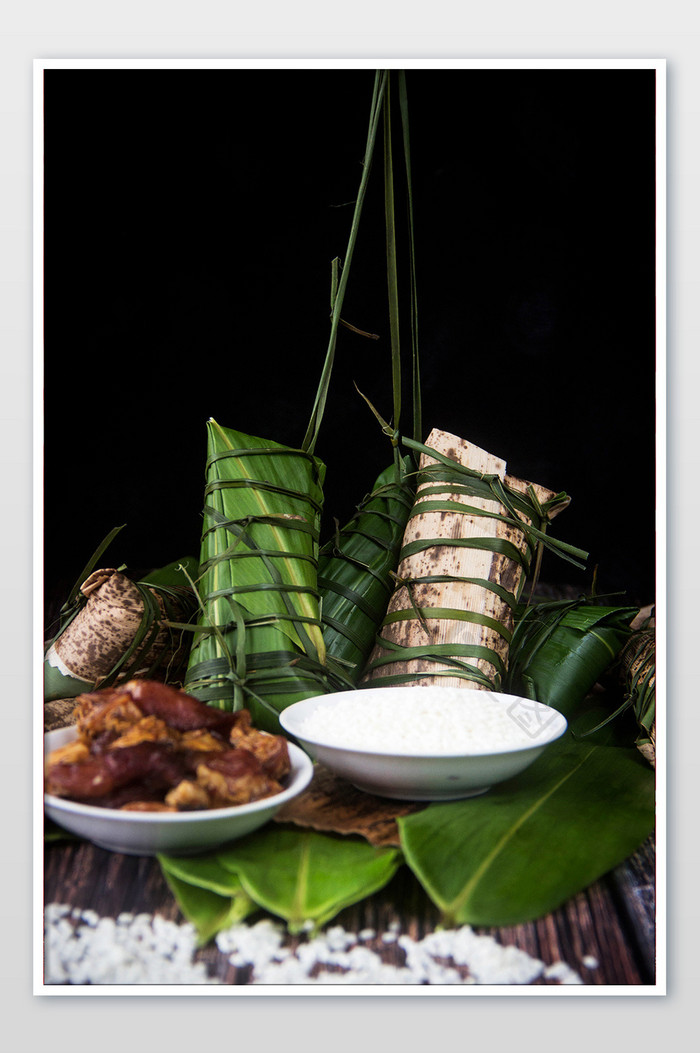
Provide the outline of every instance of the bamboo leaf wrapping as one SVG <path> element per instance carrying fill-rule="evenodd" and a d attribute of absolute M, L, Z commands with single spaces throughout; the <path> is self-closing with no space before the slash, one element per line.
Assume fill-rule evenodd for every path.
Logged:
<path fill-rule="evenodd" d="M 383 619 L 394 585 L 393 575 L 398 564 L 398 553 L 413 499 L 412 490 L 407 479 L 410 461 L 406 459 L 400 467 L 392 465 L 380 474 L 371 493 L 359 507 L 356 514 L 340 532 L 323 547 L 319 564 L 319 587 L 321 592 L 323 633 L 328 655 L 342 663 L 353 683 L 357 682 L 372 647 L 377 630 Z"/>
<path fill-rule="evenodd" d="M 636 631 L 625 645 L 620 657 L 626 692 L 626 705 L 633 708 L 638 728 L 637 747 L 651 765 L 655 767 L 656 733 L 655 711 L 656 707 L 655 682 L 656 678 L 656 661 L 655 628 L 644 628 Z"/>
<path fill-rule="evenodd" d="M 638 608 L 593 605 L 580 601 L 540 603 L 519 613 L 511 647 L 507 691 L 534 698 L 571 716 L 599 678 L 613 662 L 630 635 L 630 624 Z"/>
<path fill-rule="evenodd" d="M 259 728 L 279 732 L 276 715 L 290 703 L 328 690 L 317 584 L 320 521 L 325 465 L 311 454 L 226 428 L 211 419 L 208 424 L 208 447 L 201 556 L 197 588 L 203 609 L 187 672 L 186 690 L 204 701 L 223 709 L 248 708 Z"/>
<path fill-rule="evenodd" d="M 653 624 L 641 626 L 635 623 L 642 616 L 639 612 L 625 634 L 621 635 L 621 648 L 616 658 L 620 682 L 624 689 L 622 701 L 612 712 L 603 713 L 600 721 L 581 734 L 588 737 L 613 724 L 616 732 L 629 735 L 625 726 L 630 721 L 617 721 L 621 716 L 631 710 L 634 717 L 635 744 L 647 761 L 654 767 L 656 758 L 655 681 L 656 677 L 655 630 Z M 590 635 L 597 635 L 597 626 Z"/>

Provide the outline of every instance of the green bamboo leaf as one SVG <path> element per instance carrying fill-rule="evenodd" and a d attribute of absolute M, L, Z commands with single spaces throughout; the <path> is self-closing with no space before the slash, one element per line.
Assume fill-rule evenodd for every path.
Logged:
<path fill-rule="evenodd" d="M 421 469 L 419 483 L 448 482 L 450 491 L 468 493 L 498 501 L 503 504 L 518 527 L 525 535 L 533 549 L 538 545 L 544 546 L 566 561 L 584 570 L 588 552 L 552 537 L 545 531 L 546 521 L 554 510 L 569 503 L 569 497 L 562 492 L 543 505 L 539 504 L 531 487 L 527 497 L 511 489 L 496 475 L 479 473 L 447 456 L 403 435 L 401 441 L 408 449 L 426 455 L 437 462 Z M 524 522 L 518 512 L 522 513 L 531 520 L 531 524 Z"/>
<path fill-rule="evenodd" d="M 431 805 L 422 812 L 398 819 L 402 847 L 408 864 L 442 914 L 446 924 L 507 925 L 531 921 L 554 910 L 632 854 L 654 828 L 654 776 L 636 750 L 579 743 L 567 737 L 551 745 L 527 771 L 476 799 Z"/>
<path fill-rule="evenodd" d="M 398 566 L 398 554 L 414 494 L 408 482 L 409 460 L 405 459 L 399 470 L 394 466 L 385 469 L 379 476 L 370 495 L 359 505 L 355 517 L 321 549 L 318 581 L 322 599 L 322 621 L 327 654 L 347 665 L 349 677 L 354 684 L 359 680 L 394 587 L 393 574 Z"/>
<path fill-rule="evenodd" d="M 411 168 L 411 158 L 407 91 L 405 70 L 399 70 L 398 75 L 398 86 L 406 175 L 409 237 L 410 291 L 411 318 L 412 362 L 413 426 L 413 439 L 419 441 L 423 431 L 422 420 L 422 405 L 418 329 L 418 309 L 414 217 Z"/>
<path fill-rule="evenodd" d="M 197 585 L 202 611 L 199 624 L 211 630 L 195 636 L 186 677 L 186 689 L 203 700 L 224 709 L 247 705 L 259 727 L 278 732 L 277 715 L 290 702 L 329 690 L 317 579 L 320 523 L 325 467 L 314 455 L 226 428 L 211 420 L 208 425 L 208 448 L 203 532 Z"/>
<path fill-rule="evenodd" d="M 388 79 L 384 100 L 384 195 L 385 217 L 385 240 L 387 267 L 387 281 L 389 316 L 392 372 L 393 410 L 393 428 L 398 429 L 400 425 L 401 401 L 401 364 L 398 279 L 394 193 L 393 160 L 391 124 L 391 80 Z"/>
<path fill-rule="evenodd" d="M 114 539 L 124 528 L 126 524 L 114 528 L 108 533 L 95 550 L 75 582 L 66 600 L 61 609 L 61 627 L 59 631 L 63 631 L 68 623 L 75 615 L 82 605 L 83 599 L 80 593 L 80 588 L 83 583 L 97 566 L 102 555 L 110 545 Z"/>
<path fill-rule="evenodd" d="M 171 856 L 167 854 L 158 854 L 157 858 L 162 870 L 184 882 L 216 893 L 225 897 L 237 896 L 243 893 L 240 882 L 234 874 L 221 865 L 215 853 L 211 852 L 189 856 Z"/>
<path fill-rule="evenodd" d="M 603 673 L 609 668 L 630 635 L 630 624 L 638 608 L 590 605 L 584 600 L 537 604 L 519 613 L 510 647 L 508 676 L 505 690 L 510 693 L 532 697 L 571 716 Z"/>
<path fill-rule="evenodd" d="M 247 894 L 261 907 L 283 918 L 292 934 L 300 932 L 311 922 L 317 928 L 330 920 L 345 907 L 363 899 L 380 889 L 392 878 L 402 860 L 401 852 L 394 848 L 376 848 L 364 840 L 338 837 L 307 830 L 294 830 L 270 827 L 242 839 L 226 850 L 216 853 L 222 866 L 236 874 Z"/>
<path fill-rule="evenodd" d="M 193 577 L 197 575 L 198 561 L 194 556 L 187 556 L 182 559 L 174 561 L 163 567 L 155 569 L 139 580 L 145 584 L 158 586 L 164 589 L 183 589 L 189 593 L 188 576 Z"/>
<path fill-rule="evenodd" d="M 197 944 L 203 947 L 221 931 L 242 920 L 258 908 L 241 889 L 231 895 L 220 894 L 209 889 L 205 886 L 181 878 L 176 872 L 163 866 L 163 874 L 183 915 L 196 929 L 198 935 Z"/>
<path fill-rule="evenodd" d="M 91 686 L 84 681 L 62 673 L 58 668 L 45 661 L 43 666 L 44 678 L 44 702 L 52 702 L 60 699 L 75 698 Z"/>
<path fill-rule="evenodd" d="M 45 816 L 44 821 L 44 842 L 47 844 L 64 840 L 81 840 L 78 836 L 64 829 Z"/>

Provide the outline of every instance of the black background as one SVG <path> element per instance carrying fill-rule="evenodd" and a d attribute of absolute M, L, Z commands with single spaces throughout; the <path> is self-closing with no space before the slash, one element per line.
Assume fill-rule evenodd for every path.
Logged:
<path fill-rule="evenodd" d="M 127 524 L 100 563 L 144 570 L 199 551 L 207 420 L 296 447 L 303 441 L 328 341 L 331 259 L 344 255 L 361 172 L 374 73 L 370 70 L 102 70 L 45 71 L 45 579 L 49 597 L 68 590 L 100 541 L 114 525 Z M 509 472 L 570 494 L 573 502 L 552 526 L 552 533 L 591 552 L 586 573 L 547 556 L 543 578 L 588 590 L 596 567 L 598 591 L 624 591 L 625 602 L 650 603 L 654 597 L 655 231 L 654 176 L 655 74 L 653 70 L 410 70 L 408 76 L 425 439 L 432 426 L 455 433 L 506 459 Z M 353 385 L 353 380 L 387 418 L 392 413 L 380 140 L 375 158 L 343 310 L 345 320 L 381 337 L 374 342 L 341 328 L 330 396 L 316 450 L 327 466 L 324 531 L 347 519 L 390 458 L 389 445 Z M 405 223 L 399 184 L 400 261 L 402 269 L 403 343 L 408 347 Z M 401 430 L 412 433 L 410 379 L 407 375 Z"/>

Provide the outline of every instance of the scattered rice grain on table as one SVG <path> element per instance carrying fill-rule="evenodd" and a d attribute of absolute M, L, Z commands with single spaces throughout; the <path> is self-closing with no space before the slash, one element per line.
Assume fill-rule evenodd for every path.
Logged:
<path fill-rule="evenodd" d="M 49 904 L 45 912 L 45 983 L 78 985 L 109 984 L 207 984 L 219 982 L 208 977 L 205 964 L 192 961 L 196 948 L 196 929 L 189 923 L 179 925 L 158 915 L 122 913 L 115 919 L 107 917 L 100 918 L 92 911 L 82 911 L 58 904 Z"/>
<path fill-rule="evenodd" d="M 300 941 L 296 947 L 285 945 L 287 933 L 284 925 L 268 918 L 253 924 L 238 923 L 218 934 L 215 944 L 220 954 L 234 967 L 249 970 L 250 985 L 466 985 L 471 984 L 528 985 L 542 978 L 565 984 L 583 983 L 576 971 L 561 961 L 549 966 L 516 947 L 500 945 L 492 936 L 476 934 L 469 926 L 429 934 L 417 941 L 392 924 L 384 933 L 364 930 L 356 935 L 335 924 Z M 122 913 L 116 920 L 55 903 L 46 907 L 45 937 L 46 985 L 92 985 L 169 984 L 190 985 L 222 984 L 220 980 L 209 975 L 205 963 L 196 959 L 196 931 L 190 923 L 176 924 L 156 915 Z M 398 946 L 403 952 L 403 965 L 386 961 L 366 943 L 375 938 L 388 954 Z"/>

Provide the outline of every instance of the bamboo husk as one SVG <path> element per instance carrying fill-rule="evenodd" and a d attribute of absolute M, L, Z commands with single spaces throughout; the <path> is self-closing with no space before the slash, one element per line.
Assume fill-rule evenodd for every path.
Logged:
<path fill-rule="evenodd" d="M 389 603 L 384 622 L 362 682 L 378 686 L 399 683 L 497 690 L 507 666 L 508 650 L 513 627 L 514 612 L 534 556 L 533 540 L 514 522 L 506 522 L 493 516 L 513 517 L 497 496 L 498 486 L 490 490 L 477 486 L 477 494 L 449 480 L 435 482 L 425 470 L 441 463 L 424 453 L 420 461 L 420 480 L 413 509 L 404 536 L 401 558 L 397 573 L 397 587 Z M 509 496 L 535 494 L 541 506 L 551 503 L 546 518 L 551 518 L 568 504 L 566 496 L 557 504 L 551 504 L 557 495 L 547 488 L 507 475 L 505 461 L 456 436 L 433 429 L 425 445 L 483 477 L 494 477 Z M 531 514 L 519 513 L 520 522 L 540 528 L 544 525 L 533 504 Z"/>
<path fill-rule="evenodd" d="M 639 730 L 636 745 L 640 752 L 651 765 L 655 767 L 656 736 L 655 731 L 655 680 L 656 666 L 655 643 L 655 622 L 653 618 L 647 618 L 643 627 L 637 622 L 637 629 L 620 653 L 621 678 L 634 711 Z"/>
<path fill-rule="evenodd" d="M 284 805 L 274 817 L 275 822 L 344 835 L 357 835 L 378 846 L 402 846 L 396 819 L 419 811 L 427 806 L 425 802 L 400 801 L 377 797 L 358 789 L 345 779 L 337 776 L 317 762 L 312 781 L 307 789 L 298 797 Z"/>
<path fill-rule="evenodd" d="M 93 571 L 80 587 L 85 603 L 59 636 L 51 644 L 45 655 L 46 672 L 56 669 L 63 677 L 71 678 L 81 690 L 97 688 L 108 678 L 133 646 L 142 627 L 145 608 L 144 597 L 137 584 L 115 568 L 104 568 Z M 175 666 L 184 656 L 182 639 L 165 624 L 169 618 L 184 616 L 185 606 L 171 597 L 172 607 L 169 613 L 158 589 L 149 587 L 148 591 L 158 608 L 152 626 L 127 660 L 116 679 L 141 675 L 155 667 L 164 675 L 169 667 Z"/>
<path fill-rule="evenodd" d="M 77 719 L 75 712 L 76 708 L 76 704 L 75 697 L 62 699 L 58 699 L 44 703 L 44 731 L 46 732 L 69 726 L 75 724 Z"/>

